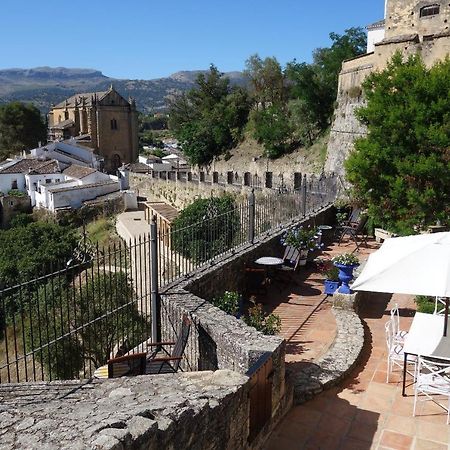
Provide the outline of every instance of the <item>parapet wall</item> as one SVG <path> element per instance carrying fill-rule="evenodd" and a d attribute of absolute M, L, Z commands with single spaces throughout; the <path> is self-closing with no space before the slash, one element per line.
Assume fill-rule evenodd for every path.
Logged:
<path fill-rule="evenodd" d="M 0 416 L 1 448 L 5 450 L 22 449 L 52 449 L 83 450 L 88 448 L 98 450 L 128 450 L 193 449 L 197 450 L 228 449 L 242 449 L 247 447 L 249 398 L 248 397 L 248 377 L 231 371 L 224 370 L 213 372 L 184 373 L 154 376 L 124 377 L 112 380 L 35 383 L 28 383 L 11 385 L 5 384 L 0 385 Z"/>

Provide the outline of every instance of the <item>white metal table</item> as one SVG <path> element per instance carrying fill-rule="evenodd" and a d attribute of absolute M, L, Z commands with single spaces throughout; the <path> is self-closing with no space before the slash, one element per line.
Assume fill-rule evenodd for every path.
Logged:
<path fill-rule="evenodd" d="M 261 257 L 254 262 L 259 265 L 265 266 L 266 278 L 266 282 L 271 283 L 275 278 L 274 279 L 275 267 L 279 267 L 283 264 L 284 260 L 280 258 L 274 257 Z"/>
<path fill-rule="evenodd" d="M 402 393 L 405 397 L 406 377 L 406 363 L 408 355 L 425 356 L 450 358 L 450 338 L 447 332 L 447 336 L 443 336 L 444 325 L 445 317 L 442 315 L 428 314 L 417 312 L 415 315 L 409 331 L 405 338 L 403 350 L 404 354 L 403 381 L 403 388 Z"/>
<path fill-rule="evenodd" d="M 278 266 L 283 264 L 283 259 L 275 257 L 261 257 L 254 262 L 257 264 L 267 266 Z"/>

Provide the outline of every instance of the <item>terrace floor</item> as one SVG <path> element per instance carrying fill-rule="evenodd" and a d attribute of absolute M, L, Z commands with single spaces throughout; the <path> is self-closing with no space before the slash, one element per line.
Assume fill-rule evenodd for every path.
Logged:
<path fill-rule="evenodd" d="M 390 383 L 386 384 L 386 350 L 384 326 L 390 315 L 390 308 L 398 302 L 401 316 L 400 321 L 401 329 L 409 329 L 415 310 L 413 296 L 399 295 L 371 294 L 370 299 L 361 306 L 360 316 L 366 327 L 366 342 L 360 362 L 353 372 L 340 386 L 326 391 L 303 405 L 294 407 L 276 428 L 265 448 L 271 450 L 318 449 L 322 450 L 417 449 L 437 450 L 450 448 L 450 427 L 446 423 L 446 412 L 431 402 L 419 404 L 417 417 L 412 417 L 413 402 L 414 398 L 412 385 L 407 388 L 407 397 L 402 397 L 400 377 L 400 371 L 391 375 Z M 329 301 L 324 299 L 321 276 L 309 268 L 300 273 L 296 284 L 285 286 L 276 282 L 271 287 L 265 300 L 266 309 L 280 315 L 282 319 L 282 334 L 287 340 L 286 364 L 294 370 L 296 365 L 319 358 L 333 342 L 337 330 Z M 333 245 L 326 249 L 325 254 L 332 255 L 354 250 L 353 244 L 346 242 L 339 247 Z M 372 240 L 367 250 L 363 248 L 359 255 L 363 260 L 378 247 Z"/>

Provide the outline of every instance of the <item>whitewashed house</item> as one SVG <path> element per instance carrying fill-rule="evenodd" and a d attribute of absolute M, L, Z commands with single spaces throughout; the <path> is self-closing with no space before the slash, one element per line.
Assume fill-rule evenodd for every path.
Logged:
<path fill-rule="evenodd" d="M 81 145 L 73 138 L 65 141 L 50 143 L 44 146 L 41 146 L 31 150 L 31 156 L 34 158 L 55 159 L 66 164 L 75 164 L 94 168 L 100 171 L 103 163 L 103 158 L 95 154 L 92 149 Z"/>
<path fill-rule="evenodd" d="M 38 208 L 44 208 L 53 212 L 59 208 L 79 208 L 86 201 L 95 199 L 103 195 L 119 191 L 124 184 L 124 180 L 98 171 L 93 168 L 75 164 L 67 165 L 53 159 L 45 160 L 33 158 L 20 158 L 0 165 L 0 192 L 7 195 L 10 190 L 18 190 L 25 193 L 30 197 L 32 206 Z"/>

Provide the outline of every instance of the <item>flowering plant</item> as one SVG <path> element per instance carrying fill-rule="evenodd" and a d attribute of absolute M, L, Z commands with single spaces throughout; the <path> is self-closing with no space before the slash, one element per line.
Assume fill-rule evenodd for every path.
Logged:
<path fill-rule="evenodd" d="M 286 231 L 283 235 L 281 239 L 281 243 L 285 246 L 291 246 L 299 250 L 304 249 L 313 250 L 320 247 L 317 241 L 317 229 L 314 227 L 309 227 L 298 226 L 290 229 Z"/>
<path fill-rule="evenodd" d="M 314 261 L 316 261 L 317 268 L 319 272 L 325 276 L 326 280 L 333 281 L 339 281 L 338 272 L 339 274 L 339 269 L 335 266 L 333 264 L 331 260 L 324 259 L 320 258 Z"/>
<path fill-rule="evenodd" d="M 355 254 L 351 253 L 345 253 L 336 256 L 332 258 L 332 262 L 336 264 L 346 265 L 350 266 L 354 266 L 359 265 L 359 260 Z"/>

